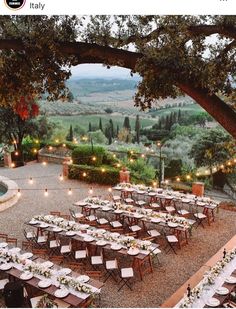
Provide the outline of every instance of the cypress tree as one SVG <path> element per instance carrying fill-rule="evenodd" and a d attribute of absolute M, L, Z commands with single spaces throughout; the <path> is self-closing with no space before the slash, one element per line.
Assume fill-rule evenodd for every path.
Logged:
<path fill-rule="evenodd" d="M 118 136 L 119 132 L 119 125 L 117 125 L 116 136 Z"/>
<path fill-rule="evenodd" d="M 127 115 L 124 119 L 124 122 L 123 127 L 129 130 L 130 132 L 131 130 L 130 121 L 128 116 Z"/>
<path fill-rule="evenodd" d="M 139 115 L 136 116 L 135 127 L 136 137 L 136 141 L 139 145 L 140 141 L 140 122 Z"/>
<path fill-rule="evenodd" d="M 115 137 L 114 132 L 114 127 L 112 119 L 110 119 L 109 122 L 111 133 L 112 138 L 114 138 Z"/>
<path fill-rule="evenodd" d="M 100 116 L 99 123 L 99 130 L 101 130 L 103 132 L 102 120 Z"/>
<path fill-rule="evenodd" d="M 92 130 L 92 126 L 90 121 L 89 124 L 88 132 L 91 132 Z"/>
<path fill-rule="evenodd" d="M 73 129 L 71 124 L 69 130 L 67 137 L 66 135 L 66 140 L 69 141 L 73 141 Z"/>

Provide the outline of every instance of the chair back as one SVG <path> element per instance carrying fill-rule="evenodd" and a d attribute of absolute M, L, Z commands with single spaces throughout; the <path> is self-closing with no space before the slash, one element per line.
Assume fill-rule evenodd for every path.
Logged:
<path fill-rule="evenodd" d="M 56 211 L 52 211 L 51 210 L 50 215 L 56 216 L 60 216 L 60 212 Z"/>
<path fill-rule="evenodd" d="M 100 271 L 85 271 L 85 274 L 94 279 L 102 281 L 101 280 L 102 276 L 102 272 Z"/>
<path fill-rule="evenodd" d="M 6 242 L 8 235 L 4 233 L 0 233 L 0 240 L 4 240 L 2 241 Z"/>
<path fill-rule="evenodd" d="M 6 241 L 7 243 L 12 245 L 16 247 L 17 247 L 17 239 L 15 238 L 7 237 Z"/>
<path fill-rule="evenodd" d="M 38 256 L 42 258 L 45 258 L 47 255 L 47 249 L 39 249 L 33 248 L 32 251 L 33 254 Z"/>

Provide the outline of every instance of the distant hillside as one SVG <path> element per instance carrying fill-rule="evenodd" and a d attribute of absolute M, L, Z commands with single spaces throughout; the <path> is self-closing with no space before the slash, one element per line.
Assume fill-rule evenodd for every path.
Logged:
<path fill-rule="evenodd" d="M 94 79 L 80 79 L 72 78 L 74 79 L 70 79 L 67 83 L 68 87 L 73 94 L 75 98 L 80 98 L 81 97 L 88 96 L 94 93 L 104 93 L 116 91 L 132 90 L 133 94 L 134 93 L 138 83 L 137 79 L 132 80 L 130 79 L 98 79 L 100 78 Z"/>

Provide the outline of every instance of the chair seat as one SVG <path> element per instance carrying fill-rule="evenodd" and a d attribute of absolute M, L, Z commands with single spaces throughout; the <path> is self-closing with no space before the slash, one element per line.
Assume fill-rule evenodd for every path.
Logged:
<path fill-rule="evenodd" d="M 136 232 L 141 230 L 141 226 L 140 228 L 138 225 L 134 225 L 129 227 L 130 229 L 131 230 L 133 231 L 131 232 Z"/>
<path fill-rule="evenodd" d="M 60 242 L 57 240 L 51 240 L 49 244 L 49 247 L 52 248 L 56 248 L 60 246 Z"/>
<path fill-rule="evenodd" d="M 180 210 L 178 210 L 178 213 L 181 215 L 185 215 L 189 214 L 189 211 L 188 211 L 184 209 Z"/>
<path fill-rule="evenodd" d="M 76 213 L 75 216 L 77 219 L 84 217 L 85 216 L 81 213 Z"/>
<path fill-rule="evenodd" d="M 122 268 L 121 271 L 121 277 L 124 278 L 132 278 L 134 275 L 133 268 Z"/>
<path fill-rule="evenodd" d="M 71 248 L 70 245 L 63 245 L 61 248 L 61 252 L 62 254 L 71 252 Z"/>
<path fill-rule="evenodd" d="M 199 219 L 203 219 L 207 217 L 205 214 L 201 213 L 195 213 L 194 216 Z"/>
<path fill-rule="evenodd" d="M 107 270 L 111 270 L 118 269 L 117 260 L 108 260 L 110 261 L 106 261 L 106 268 Z"/>
<path fill-rule="evenodd" d="M 165 207 L 168 213 L 169 212 L 174 212 L 175 210 L 176 209 L 172 206 L 169 206 Z"/>
<path fill-rule="evenodd" d="M 92 215 L 91 215 L 86 218 L 90 221 L 95 221 L 97 219 L 96 216 Z"/>
<path fill-rule="evenodd" d="M 168 235 L 167 238 L 168 242 L 175 243 L 173 242 L 178 242 L 178 240 L 176 236 L 174 235 Z"/>
<path fill-rule="evenodd" d="M 115 228 L 123 227 L 122 226 L 122 224 L 118 221 L 114 221 L 109 223 Z"/>
<path fill-rule="evenodd" d="M 86 250 L 79 250 L 75 252 L 75 259 L 83 259 L 87 257 L 87 253 Z"/>
<path fill-rule="evenodd" d="M 156 255 L 162 252 L 161 251 L 159 248 L 156 248 L 153 252 L 154 255 Z"/>
<path fill-rule="evenodd" d="M 47 239 L 47 237 L 45 236 L 39 236 L 37 240 L 37 243 L 46 243 Z"/>
<path fill-rule="evenodd" d="M 92 256 L 91 259 L 91 264 L 94 265 L 102 265 L 103 264 L 103 260 L 102 256 Z"/>
<path fill-rule="evenodd" d="M 0 281 L 0 290 L 3 290 L 5 285 L 10 281 L 7 279 L 3 279 L 1 280 Z"/>
<path fill-rule="evenodd" d="M 135 203 L 140 206 L 142 206 L 146 204 L 146 202 L 142 200 L 138 201 Z"/>
<path fill-rule="evenodd" d="M 26 237 L 28 239 L 34 238 L 35 236 L 33 232 L 27 232 Z"/>
<path fill-rule="evenodd" d="M 96 221 L 100 224 L 104 224 L 109 223 L 107 222 L 109 221 L 104 218 L 100 218 L 102 219 L 99 219 Z"/>
<path fill-rule="evenodd" d="M 160 208 L 160 205 L 156 203 L 152 203 L 150 206 L 153 208 Z"/>
<path fill-rule="evenodd" d="M 133 203 L 134 201 L 134 200 L 130 198 L 126 198 L 125 201 L 125 203 Z"/>
<path fill-rule="evenodd" d="M 113 200 L 116 201 L 120 201 L 121 199 L 121 197 L 119 196 L 113 196 Z"/>
<path fill-rule="evenodd" d="M 156 230 L 155 229 L 151 230 L 147 231 L 147 232 L 151 237 L 155 237 L 160 236 L 160 233 Z"/>

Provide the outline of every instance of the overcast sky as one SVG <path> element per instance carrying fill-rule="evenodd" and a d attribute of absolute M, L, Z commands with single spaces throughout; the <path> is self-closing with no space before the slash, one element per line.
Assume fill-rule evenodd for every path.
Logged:
<path fill-rule="evenodd" d="M 72 75 L 72 79 L 73 77 L 90 78 L 123 78 L 125 79 L 132 78 L 130 75 L 130 70 L 123 68 L 118 67 L 116 66 L 109 69 L 100 64 L 82 64 L 71 68 Z"/>

